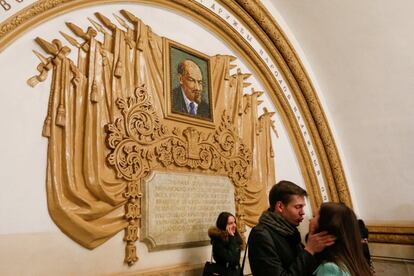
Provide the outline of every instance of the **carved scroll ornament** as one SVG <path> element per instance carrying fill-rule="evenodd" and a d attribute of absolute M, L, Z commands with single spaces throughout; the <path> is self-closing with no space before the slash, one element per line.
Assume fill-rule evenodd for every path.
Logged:
<path fill-rule="evenodd" d="M 107 126 L 108 138 L 108 145 L 113 151 L 108 157 L 109 163 L 116 168 L 118 178 L 124 178 L 127 182 L 127 190 L 124 196 L 127 200 L 125 217 L 129 222 L 124 240 L 128 243 L 126 261 L 131 264 L 137 260 L 134 243 L 138 238 L 138 226 L 137 222 L 140 218 L 140 200 L 142 196 L 139 186 L 140 181 L 148 175 L 158 162 L 165 168 L 170 170 L 179 167 L 187 167 L 192 169 L 207 170 L 213 171 L 218 174 L 227 175 L 234 182 L 237 196 L 236 201 L 239 206 L 244 198 L 244 188 L 251 174 L 251 153 L 236 134 L 234 130 L 229 116 L 224 113 L 222 117 L 222 121 L 214 133 L 202 132 L 193 127 L 188 127 L 183 130 L 174 127 L 170 132 L 166 126 L 162 125 L 154 109 L 146 88 L 143 86 L 136 89 L 134 97 L 117 100 L 117 105 L 121 109 L 123 116 Z"/>
<path fill-rule="evenodd" d="M 240 73 L 230 74 L 235 58 L 225 55 L 209 57 L 212 69 L 211 85 L 214 92 L 212 99 L 214 128 L 165 118 L 165 99 L 170 92 L 163 89 L 166 76 L 162 70 L 165 51 L 163 39 L 152 32 L 151 28 L 128 11 L 122 10 L 123 18 L 116 16 L 116 20 L 123 26 L 122 30 L 100 13 L 95 14 L 102 24 L 90 19 L 94 28 L 88 27 L 86 31 L 72 23 L 67 23 L 68 27 L 81 41 L 61 31 L 62 36 L 78 51 L 76 63 L 67 57 L 71 49 L 55 38 L 51 43 L 38 37 L 36 41 L 50 57 L 34 52 L 41 61 L 38 67 L 39 75 L 33 77 L 27 82 L 33 86 L 47 78 L 48 72 L 52 72 L 52 77 L 48 109 L 42 134 L 49 139 L 48 152 L 47 188 L 49 213 L 63 232 L 82 245 L 91 249 L 103 243 L 121 230 L 125 230 L 126 251 L 125 262 L 131 265 L 138 260 L 135 243 L 140 238 L 141 208 L 141 181 L 153 170 L 197 172 L 227 176 L 235 186 L 236 215 L 240 232 L 245 232 L 245 225 L 254 225 L 263 209 L 267 207 L 266 188 L 274 183 L 274 165 L 270 134 L 272 113 L 266 111 L 259 117 L 257 111 L 262 93 L 252 89 L 252 94 L 245 94 L 243 90 L 251 84 L 244 82 L 251 75 Z M 103 42 L 95 39 L 97 32 L 103 33 Z"/>

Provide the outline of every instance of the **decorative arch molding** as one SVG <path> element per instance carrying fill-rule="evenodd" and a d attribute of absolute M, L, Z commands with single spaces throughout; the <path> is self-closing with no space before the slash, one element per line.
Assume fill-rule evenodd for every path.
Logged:
<path fill-rule="evenodd" d="M 328 187 L 328 194 L 331 200 L 343 202 L 352 207 L 352 203 L 344 171 L 334 139 L 322 107 L 318 99 L 316 91 L 298 55 L 281 28 L 259 0 L 221 0 L 221 3 L 237 16 L 252 30 L 269 52 L 288 81 L 294 96 L 297 100 L 302 113 L 310 132 L 312 140 L 316 147 L 316 153 L 321 163 L 322 173 Z M 313 209 L 322 202 L 322 198 L 314 171 L 312 167 L 312 161 L 294 114 L 276 81 L 267 68 L 241 36 L 231 29 L 226 23 L 215 15 L 199 5 L 196 1 L 180 0 L 133 0 L 128 3 L 149 3 L 166 7 L 185 13 L 189 16 L 210 27 L 243 56 L 261 77 L 268 91 L 275 91 L 270 96 L 278 110 L 286 126 L 295 149 L 310 196 Z M 125 1 L 117 0 L 94 0 L 90 1 L 74 0 L 41 0 L 21 10 L 0 24 L 0 52 L 10 45 L 22 34 L 48 20 L 66 12 L 88 6 L 109 3 L 120 3 Z M 412 229 L 408 231 L 400 227 L 392 227 L 376 225 L 367 227 L 374 233 L 371 241 L 402 244 L 413 244 L 412 235 Z M 380 231 L 381 235 L 377 235 Z"/>
<path fill-rule="evenodd" d="M 280 27 L 265 8 L 259 1 L 237 0 L 222 0 L 220 3 L 241 20 L 255 35 L 270 55 L 269 58 L 275 62 L 286 80 L 298 105 L 306 125 L 309 130 L 312 142 L 315 146 L 315 151 L 321 166 L 321 171 L 326 184 L 330 200 L 343 202 L 349 206 L 353 206 L 350 195 L 345 175 L 333 137 L 316 92 L 298 56 Z M 278 109 L 287 129 L 299 161 L 304 179 L 311 197 L 311 203 L 314 210 L 322 201 L 321 193 L 311 157 L 307 149 L 307 145 L 296 118 L 280 86 L 264 62 L 241 35 L 236 32 L 223 20 L 200 4 L 201 0 L 196 1 L 180 0 L 157 0 L 153 1 L 143 0 L 129 1 L 129 3 L 141 3 L 152 4 L 170 8 L 186 14 L 211 29 L 220 36 L 245 59 L 257 74 L 268 91 L 273 91 L 269 96 Z M 17 37 L 32 28 L 50 19 L 66 12 L 88 6 L 107 3 L 118 3 L 125 2 L 116 0 L 111 1 L 51 0 L 38 1 L 9 18 L 0 25 L 0 51 L 11 44 Z"/>

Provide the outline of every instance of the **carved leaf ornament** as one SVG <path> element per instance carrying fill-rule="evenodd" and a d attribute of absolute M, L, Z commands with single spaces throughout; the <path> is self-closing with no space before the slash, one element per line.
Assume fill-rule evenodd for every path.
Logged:
<path fill-rule="evenodd" d="M 245 224 L 252 226 L 267 203 L 266 186 L 274 180 L 273 159 L 268 160 L 269 152 L 273 153 L 269 138 L 270 129 L 273 125 L 268 112 L 258 118 L 257 107 L 260 103 L 257 99 L 262 93 L 244 94 L 246 74 L 242 74 L 239 69 L 235 75 L 229 75 L 230 63 L 236 58 L 226 55 L 210 57 L 215 69 L 211 80 L 214 93 L 214 128 L 203 127 L 198 124 L 165 118 L 165 99 L 169 92 L 164 89 L 164 77 L 162 56 L 166 54 L 162 44 L 163 38 L 153 33 L 150 28 L 128 11 L 120 12 L 133 27 L 120 17 L 115 18 L 124 26 L 122 30 L 101 13 L 95 13 L 102 25 L 91 19 L 92 26 L 85 31 L 71 22 L 66 25 L 79 39 L 62 32 L 64 38 L 78 50 L 77 62 L 73 62 L 67 55 L 71 50 L 58 39 L 49 42 L 41 38 L 35 40 L 50 57 L 34 52 L 41 62 L 38 67 L 39 74 L 29 79 L 28 83 L 33 86 L 47 78 L 48 72 L 52 71 L 52 77 L 48 107 L 42 134 L 49 139 L 47 181 L 48 206 L 52 218 L 64 233 L 83 246 L 92 249 L 103 243 L 121 230 L 125 231 L 124 239 L 126 243 L 125 262 L 132 266 L 138 259 L 135 242 L 140 238 L 142 182 L 153 170 L 203 172 L 230 177 L 235 187 L 236 213 L 239 231 L 245 233 Z M 254 160 L 270 165 L 252 169 Z M 95 39 L 98 31 L 104 35 L 103 42 Z M 241 129 L 242 125 L 252 125 L 252 130 Z M 258 125 L 268 126 L 259 129 Z"/>

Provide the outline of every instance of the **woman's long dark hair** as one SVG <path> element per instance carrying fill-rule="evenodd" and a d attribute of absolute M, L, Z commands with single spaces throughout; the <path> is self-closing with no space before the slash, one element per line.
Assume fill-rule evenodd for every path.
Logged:
<path fill-rule="evenodd" d="M 228 212 L 221 212 L 218 217 L 216 221 L 216 227 L 221 230 L 226 232 L 226 238 L 228 238 L 226 228 L 228 220 L 228 219 L 230 216 L 234 218 L 236 223 L 237 223 L 235 216 Z M 235 237 L 236 237 L 238 241 L 242 248 L 243 243 L 243 240 L 236 227 Z"/>
<path fill-rule="evenodd" d="M 364 257 L 360 232 L 356 216 L 352 209 L 341 203 L 323 203 L 320 208 L 318 225 L 318 232 L 325 231 L 337 237 L 336 238 L 334 245 L 328 247 L 322 252 L 317 254 L 317 258 L 321 261 L 332 262 L 336 263 L 342 270 L 348 270 L 351 275 L 360 276 L 371 275 L 370 269 Z"/>

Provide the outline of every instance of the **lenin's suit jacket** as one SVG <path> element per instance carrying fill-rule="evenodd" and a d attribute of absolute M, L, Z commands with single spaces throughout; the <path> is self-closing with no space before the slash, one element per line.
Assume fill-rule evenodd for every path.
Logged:
<path fill-rule="evenodd" d="M 175 112 L 189 114 L 190 116 L 194 116 L 206 118 L 210 118 L 210 110 L 208 104 L 203 101 L 199 104 L 197 110 L 197 114 L 195 115 L 191 115 L 187 110 L 187 109 L 180 85 L 179 87 L 174 88 L 172 94 L 172 111 Z"/>

